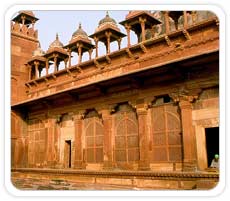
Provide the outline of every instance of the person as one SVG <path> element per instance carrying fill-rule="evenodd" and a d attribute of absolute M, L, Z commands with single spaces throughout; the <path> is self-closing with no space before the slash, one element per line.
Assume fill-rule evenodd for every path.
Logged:
<path fill-rule="evenodd" d="M 216 154 L 215 153 L 214 158 L 212 161 L 210 166 L 211 168 L 215 168 L 219 169 L 219 156 L 220 155 Z"/>

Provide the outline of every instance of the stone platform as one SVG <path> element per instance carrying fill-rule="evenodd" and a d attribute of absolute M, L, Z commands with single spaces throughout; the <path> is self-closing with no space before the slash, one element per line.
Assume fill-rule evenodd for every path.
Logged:
<path fill-rule="evenodd" d="M 123 171 L 119 170 L 103 171 L 90 171 L 86 170 L 64 169 L 43 169 L 17 168 L 12 170 L 12 182 L 15 187 L 19 189 L 44 190 L 149 190 L 168 189 L 189 190 L 196 189 L 203 190 L 215 188 L 219 180 L 219 173 L 215 172 L 163 172 L 141 171 Z"/>

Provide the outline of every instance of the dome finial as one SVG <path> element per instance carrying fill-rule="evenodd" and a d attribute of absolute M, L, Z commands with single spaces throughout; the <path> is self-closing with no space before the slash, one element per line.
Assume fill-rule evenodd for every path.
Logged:
<path fill-rule="evenodd" d="M 106 11 L 106 16 L 109 17 L 109 13 L 110 12 Z"/>
<path fill-rule="evenodd" d="M 80 21 L 79 24 L 79 29 L 82 29 L 82 26 Z"/>
<path fill-rule="evenodd" d="M 59 40 L 59 37 L 57 32 L 56 35 L 56 40 Z"/>

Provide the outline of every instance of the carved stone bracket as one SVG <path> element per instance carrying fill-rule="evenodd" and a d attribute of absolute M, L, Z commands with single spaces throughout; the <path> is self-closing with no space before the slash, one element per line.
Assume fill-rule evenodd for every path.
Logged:
<path fill-rule="evenodd" d="M 168 46 L 171 47 L 172 45 L 172 43 L 168 36 L 166 34 L 165 39 L 165 40 Z"/>
<path fill-rule="evenodd" d="M 183 33 L 185 37 L 187 40 L 191 40 L 191 37 L 189 33 L 186 29 L 183 29 Z"/>
<path fill-rule="evenodd" d="M 185 87 L 182 87 L 173 92 L 169 93 L 169 95 L 173 100 L 176 104 L 177 103 L 181 101 L 187 101 L 191 103 L 192 102 L 198 98 L 198 91 L 194 91 L 186 89 Z"/>
<path fill-rule="evenodd" d="M 147 53 L 147 49 L 143 43 L 140 43 L 141 51 L 142 49 L 143 53 Z"/>
<path fill-rule="evenodd" d="M 129 58 L 134 58 L 134 56 L 128 47 L 126 50 L 127 55 L 128 53 Z"/>

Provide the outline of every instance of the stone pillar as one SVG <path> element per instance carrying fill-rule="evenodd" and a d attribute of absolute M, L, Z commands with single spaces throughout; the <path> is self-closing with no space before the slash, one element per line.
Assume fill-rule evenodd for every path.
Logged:
<path fill-rule="evenodd" d="M 85 164 L 83 157 L 82 143 L 83 121 L 82 117 L 84 113 L 84 111 L 79 111 L 78 114 L 76 114 L 74 118 L 75 136 L 75 151 L 74 168 L 77 169 L 84 169 L 86 167 Z"/>
<path fill-rule="evenodd" d="M 118 48 L 120 51 L 121 47 L 121 42 L 122 38 L 118 38 L 117 40 L 118 44 Z"/>
<path fill-rule="evenodd" d="M 49 67 L 49 60 L 47 58 L 46 63 L 46 76 L 47 76 L 49 72 L 48 73 Z"/>
<path fill-rule="evenodd" d="M 184 19 L 183 28 L 186 29 L 187 29 L 188 23 L 187 12 L 185 11 L 183 11 L 183 15 Z"/>
<path fill-rule="evenodd" d="M 66 57 L 64 60 L 65 68 L 67 68 L 67 64 L 68 60 Z"/>
<path fill-rule="evenodd" d="M 99 112 L 102 116 L 104 128 L 104 167 L 102 168 L 107 169 L 111 169 L 113 168 L 112 159 L 112 125 L 112 117 L 110 113 L 110 108 L 108 107 L 109 108 L 104 108 L 99 110 Z"/>
<path fill-rule="evenodd" d="M 88 50 L 89 54 L 89 60 L 93 59 L 92 58 L 92 54 L 93 50 L 92 48 Z"/>
<path fill-rule="evenodd" d="M 195 133 L 192 124 L 192 105 L 189 99 L 187 100 L 180 100 L 179 104 L 181 111 L 182 126 L 183 140 L 183 171 L 193 171 L 195 170 L 197 166 L 196 153 L 196 148 Z"/>
<path fill-rule="evenodd" d="M 29 80 L 31 80 L 32 76 L 31 77 L 32 70 L 32 66 L 30 65 L 28 65 L 29 69 Z"/>
<path fill-rule="evenodd" d="M 145 25 L 146 19 L 140 18 L 139 20 L 141 27 L 142 41 L 142 42 L 145 41 Z"/>
<path fill-rule="evenodd" d="M 165 26 L 165 30 L 166 34 L 169 34 L 170 30 L 169 16 L 169 15 L 168 11 L 166 11 L 164 12 Z"/>
<path fill-rule="evenodd" d="M 35 67 L 35 79 L 39 78 L 39 74 L 38 70 L 39 62 L 35 61 L 34 63 Z"/>
<path fill-rule="evenodd" d="M 95 45 L 96 54 L 95 57 L 98 57 L 98 38 L 96 37 L 94 37 Z"/>
<path fill-rule="evenodd" d="M 57 56 L 56 54 L 54 57 L 54 71 L 55 73 L 58 69 Z"/>
<path fill-rule="evenodd" d="M 82 45 L 81 44 L 77 44 L 78 52 L 78 64 L 80 64 L 82 60 Z"/>
<path fill-rule="evenodd" d="M 106 53 L 109 54 L 110 52 L 110 40 L 111 32 L 106 32 L 105 34 L 107 39 L 106 48 Z"/>
<path fill-rule="evenodd" d="M 57 117 L 50 117 L 48 120 L 48 124 L 46 126 L 47 143 L 46 156 L 47 162 L 47 166 L 50 168 L 54 168 L 57 162 L 56 158 L 55 147 L 55 140 L 54 140 L 57 124 L 56 126 L 57 121 Z"/>
<path fill-rule="evenodd" d="M 67 51 L 68 53 L 68 57 L 69 55 L 68 59 L 69 63 L 69 67 L 71 67 L 71 49 L 68 49 Z"/>
<path fill-rule="evenodd" d="M 136 110 L 138 118 L 138 123 L 139 141 L 140 157 L 139 166 L 139 170 L 150 170 L 150 165 L 148 147 L 148 136 L 147 119 L 147 106 L 146 108 L 144 104 L 142 105 L 138 105 L 136 106 Z"/>
<path fill-rule="evenodd" d="M 130 47 L 131 44 L 130 39 L 130 31 L 131 27 L 129 25 L 125 24 L 125 28 L 127 33 L 127 47 Z"/>

